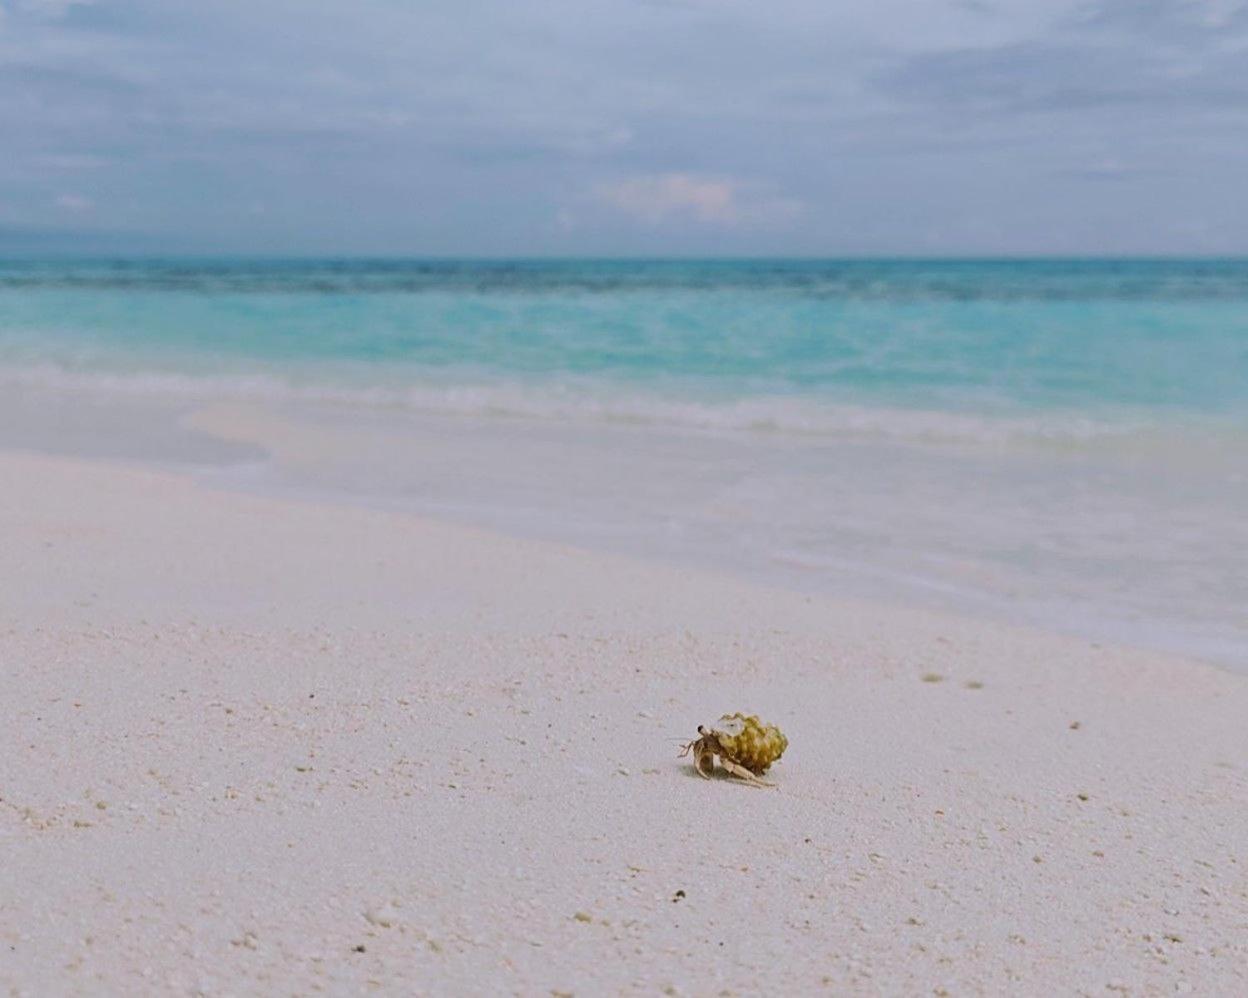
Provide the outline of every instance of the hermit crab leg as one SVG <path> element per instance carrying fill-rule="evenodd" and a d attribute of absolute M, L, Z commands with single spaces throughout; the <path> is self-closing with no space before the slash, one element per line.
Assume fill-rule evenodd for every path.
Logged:
<path fill-rule="evenodd" d="M 720 763 L 730 774 L 738 777 L 753 785 L 768 787 L 775 787 L 775 784 L 762 779 L 751 771 L 721 756 Z"/>

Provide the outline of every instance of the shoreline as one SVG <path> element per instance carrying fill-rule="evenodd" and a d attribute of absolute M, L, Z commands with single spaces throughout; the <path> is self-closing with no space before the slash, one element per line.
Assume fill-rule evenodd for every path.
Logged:
<path fill-rule="evenodd" d="M 410 513 L 513 535 L 704 569 L 816 596 L 900 603 L 1199 658 L 1248 673 L 1248 591 L 1235 553 L 1248 543 L 1248 523 L 1237 512 L 1247 482 L 1219 439 L 1153 442 L 1152 450 L 1010 448 L 854 439 L 814 439 L 654 427 L 518 419 L 109 393 L 85 396 L 18 391 L 0 407 L 0 447 L 124 461 L 195 475 L 205 485 L 229 491 Z"/>
<path fill-rule="evenodd" d="M 1248 863 L 1248 680 L 1208 665 L 957 616 L 787 592 L 729 577 L 391 513 L 208 490 L 181 474 L 0 452 L 0 710 L 14 721 L 0 732 L 0 835 L 10 859 L 0 918 L 0 986 L 27 991 L 446 991 L 752 993 L 759 990 L 948 993 L 1236 993 L 1247 988 Z M 782 726 L 791 741 L 772 792 L 697 778 L 675 750 L 697 725 L 741 708 Z"/>

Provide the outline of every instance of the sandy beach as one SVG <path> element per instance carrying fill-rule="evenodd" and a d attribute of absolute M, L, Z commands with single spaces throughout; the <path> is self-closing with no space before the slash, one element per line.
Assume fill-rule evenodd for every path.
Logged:
<path fill-rule="evenodd" d="M 940 614 L 794 594 L 702 572 L 468 529 L 403 514 L 216 492 L 174 473 L 7 452 L 0 459 L 0 982 L 4 994 L 514 993 L 521 994 L 1245 994 L 1248 976 L 1248 680 L 1208 665 Z M 698 777 L 676 751 L 701 723 L 740 709 L 781 725 L 792 743 L 768 790 Z"/>
<path fill-rule="evenodd" d="M 0 1 L 0 997 L 500 996 L 1248 998 L 1248 283 L 1247 0 L 832 3 L 98 3 L 94 0 Z"/>

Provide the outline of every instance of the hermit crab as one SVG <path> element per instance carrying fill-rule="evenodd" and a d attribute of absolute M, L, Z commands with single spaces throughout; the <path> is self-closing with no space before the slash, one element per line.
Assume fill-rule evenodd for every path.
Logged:
<path fill-rule="evenodd" d="M 756 715 L 724 714 L 713 726 L 698 725 L 699 738 L 684 745 L 680 754 L 681 758 L 691 753 L 696 770 L 702 776 L 709 779 L 714 769 L 714 759 L 718 756 L 722 767 L 732 775 L 757 785 L 774 786 L 761 778 L 770 765 L 780 759 L 788 744 L 786 736 L 774 725 L 763 725 Z"/>

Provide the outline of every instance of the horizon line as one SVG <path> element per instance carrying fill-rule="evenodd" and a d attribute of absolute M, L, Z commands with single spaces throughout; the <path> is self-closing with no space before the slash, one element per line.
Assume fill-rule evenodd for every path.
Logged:
<path fill-rule="evenodd" d="M 1248 262 L 1248 252 L 1213 254 L 1181 253 L 1037 253 L 1017 252 L 987 253 L 882 253 L 721 255 L 709 254 L 451 254 L 322 252 L 318 253 L 201 251 L 185 252 L 114 252 L 20 251 L 0 248 L 0 262 L 143 262 L 168 260 L 286 262 L 309 261 L 448 263 L 843 263 L 921 262 L 925 263 L 1028 262 Z"/>

